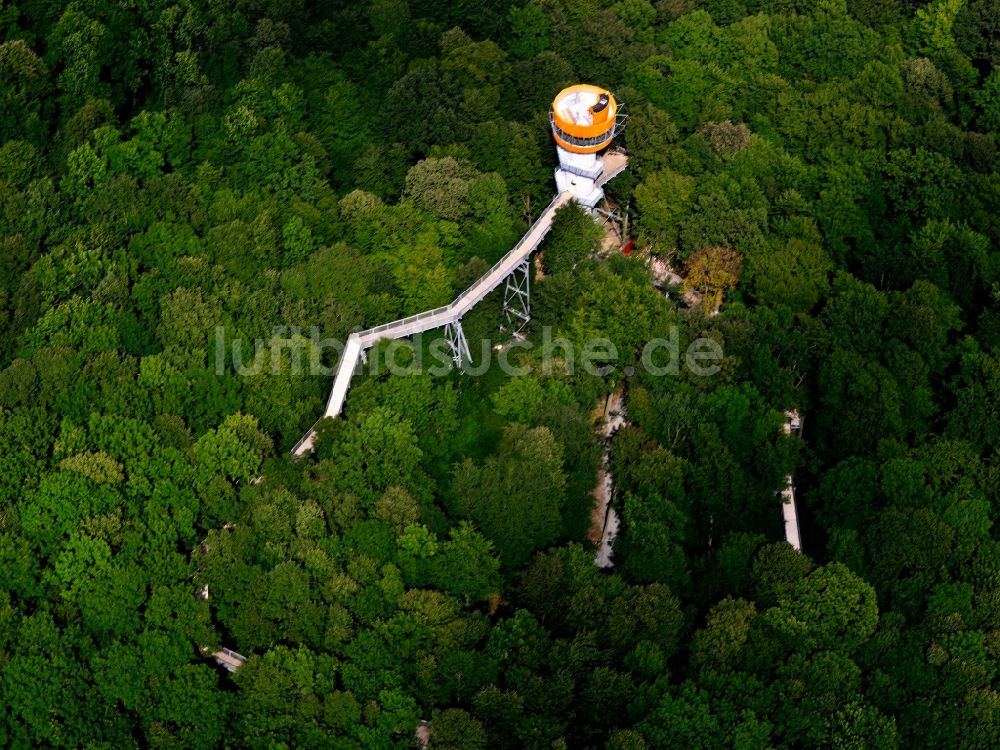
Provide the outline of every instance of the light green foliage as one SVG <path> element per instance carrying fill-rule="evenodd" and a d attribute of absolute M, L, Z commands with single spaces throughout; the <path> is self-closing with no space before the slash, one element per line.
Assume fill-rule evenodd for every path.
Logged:
<path fill-rule="evenodd" d="M 466 601 L 482 599 L 496 592 L 500 586 L 500 561 L 494 552 L 493 544 L 466 522 L 461 522 L 449 533 L 449 539 L 441 544 L 440 551 L 431 566 L 433 580 L 440 588 L 454 595 L 464 597 Z"/>
<path fill-rule="evenodd" d="M 612 7 L 615 13 L 635 35 L 637 41 L 651 42 L 653 37 L 653 27 L 656 17 L 656 10 L 650 0 L 621 0 Z"/>
<path fill-rule="evenodd" d="M 692 662 L 703 669 L 709 667 L 731 668 L 740 663 L 740 655 L 748 641 L 751 624 L 757 615 L 754 605 L 744 600 L 735 600 L 728 598 L 718 603 L 709 611 L 705 627 L 695 633 L 692 643 Z"/>
<path fill-rule="evenodd" d="M 762 302 L 772 305 L 785 304 L 797 311 L 810 311 L 825 294 L 828 287 L 828 273 L 832 268 L 832 264 L 820 245 L 800 239 L 789 239 L 779 248 L 751 254 L 746 259 L 746 271 L 752 282 L 755 293 Z"/>
<path fill-rule="evenodd" d="M 679 237 L 680 227 L 691 208 L 696 182 L 693 177 L 679 174 L 668 169 L 653 174 L 639 185 L 636 190 L 636 202 L 639 218 L 641 238 L 652 246 L 655 252 L 669 256 L 675 253 Z"/>
<path fill-rule="evenodd" d="M 600 228 L 587 213 L 573 203 L 557 211 L 552 227 L 543 244 L 542 250 L 545 267 L 548 273 L 572 272 L 582 263 L 586 261 L 597 248 L 603 238 Z"/>
<path fill-rule="evenodd" d="M 356 494 L 365 504 L 373 505 L 378 497 L 391 487 L 399 486 L 408 488 L 420 497 L 426 489 L 420 469 L 421 452 L 410 422 L 386 407 L 379 407 L 349 425 L 329 448 L 333 463 L 340 477 L 338 489 Z"/>
<path fill-rule="evenodd" d="M 646 497 L 641 499 L 626 493 L 622 510 L 622 519 L 631 532 L 623 542 L 615 547 L 616 560 L 620 556 L 621 569 L 639 581 L 661 581 L 678 590 L 689 580 L 682 545 L 684 540 L 686 519 L 674 502 L 660 497 Z"/>
<path fill-rule="evenodd" d="M 841 650 L 848 654 L 861 645 L 874 633 L 878 620 L 878 608 L 874 589 L 841 564 L 832 563 L 813 572 L 790 591 L 780 598 L 781 605 L 774 613 L 773 625 L 786 637 L 802 648 Z"/>
<path fill-rule="evenodd" d="M 75 454 L 64 459 L 59 463 L 59 468 L 64 471 L 74 472 L 85 476 L 96 484 L 115 483 L 121 482 L 123 478 L 122 465 L 107 454 L 102 452 L 91 454 Z"/>
<path fill-rule="evenodd" d="M 221 300 L 212 296 L 207 296 L 201 288 L 178 288 L 160 299 L 161 320 L 158 331 L 165 355 L 179 367 L 195 366 L 206 367 L 208 359 L 207 352 L 216 328 L 222 322 Z"/>
<path fill-rule="evenodd" d="M 716 747 L 723 737 L 719 720 L 711 711 L 707 694 L 686 682 L 677 695 L 667 694 L 643 722 L 638 725 L 638 729 L 653 747 L 682 746 L 693 748 L 706 749 Z"/>
<path fill-rule="evenodd" d="M 282 230 L 282 236 L 284 248 L 290 261 L 301 261 L 307 259 L 314 249 L 315 245 L 311 230 L 299 216 L 293 216 L 284 226 Z"/>
<path fill-rule="evenodd" d="M 989 130 L 1000 131 L 1000 73 L 994 71 L 986 78 L 981 89 L 973 94 L 975 101 L 982 110 L 981 120 L 984 127 Z"/>
<path fill-rule="evenodd" d="M 98 93 L 104 87 L 100 82 L 100 66 L 105 62 L 101 54 L 101 47 L 107 32 L 106 26 L 76 8 L 70 8 L 64 12 L 50 34 L 48 41 L 49 53 L 52 62 L 61 61 L 63 70 L 58 79 L 59 86 L 68 102 L 81 103 L 85 97 Z"/>
<path fill-rule="evenodd" d="M 936 0 L 916 10 L 914 21 L 922 46 L 921 51 L 928 52 L 936 52 L 955 47 L 955 41 L 952 31 L 957 16 L 965 4 L 967 0 Z"/>
<path fill-rule="evenodd" d="M 530 376 L 512 378 L 493 394 L 492 399 L 494 411 L 514 421 L 526 423 L 536 414 L 545 397 L 545 391 L 538 379 Z"/>
<path fill-rule="evenodd" d="M 530 58 L 548 48 L 550 42 L 548 37 L 550 26 L 542 4 L 536 0 L 533 0 L 521 7 L 511 6 L 508 16 L 513 37 L 509 46 L 510 52 L 517 57 Z"/>
<path fill-rule="evenodd" d="M 217 430 L 211 431 L 198 440 L 193 449 L 198 465 L 198 474 L 202 482 L 208 483 L 215 477 L 225 477 L 232 481 L 247 482 L 254 477 L 266 452 L 270 447 L 270 440 L 258 430 L 258 423 L 256 419 L 248 415 L 237 414 L 226 418 Z"/>
<path fill-rule="evenodd" d="M 6 39 L 0 46 L 0 73 L 3 83 L 3 97 L 0 101 L 0 133 L 5 142 L 10 138 L 22 135 L 33 141 L 44 136 L 45 127 L 41 114 L 43 98 L 49 89 L 48 76 L 49 70 L 45 62 L 36 55 L 24 39 Z"/>
<path fill-rule="evenodd" d="M 83 300 L 74 296 L 64 304 L 46 311 L 31 330 L 23 337 L 24 351 L 29 352 L 39 349 L 44 341 L 55 346 L 74 347 L 87 354 L 116 349 L 121 341 L 118 327 L 119 317 L 113 305 Z"/>
<path fill-rule="evenodd" d="M 667 166 L 670 155 L 669 145 L 677 141 L 678 129 L 667 112 L 662 109 L 647 104 L 641 108 L 632 111 L 628 127 L 624 136 L 631 162 L 639 167 L 649 171 Z"/>
<path fill-rule="evenodd" d="M 456 221 L 462 219 L 468 211 L 468 199 L 471 180 L 476 176 L 476 171 L 470 165 L 460 163 L 450 156 L 442 159 L 427 159 L 417 163 L 406 175 L 406 196 L 412 199 L 421 207 L 445 219 Z"/>
<path fill-rule="evenodd" d="M 163 156 L 153 148 L 154 144 L 141 137 L 122 142 L 120 132 L 110 127 L 101 127 L 93 132 L 93 143 L 84 143 L 68 155 L 67 173 L 59 186 L 72 200 L 79 211 L 87 204 L 91 192 L 102 186 L 116 175 L 127 175 L 142 179 L 149 178 L 159 174 L 163 165 Z"/>
<path fill-rule="evenodd" d="M 602 284 L 589 286 L 580 296 L 578 307 L 569 323 L 571 338 L 578 346 L 577 355 L 582 361 L 583 353 L 588 345 L 592 347 L 593 367 L 604 368 L 607 341 L 618 351 L 611 357 L 612 367 L 623 368 L 638 358 L 642 349 L 651 338 L 661 332 L 670 319 L 664 302 L 643 279 L 608 276 Z"/>
<path fill-rule="evenodd" d="M 502 94 L 501 84 L 506 80 L 509 70 L 505 51 L 492 40 L 476 42 L 458 28 L 444 32 L 441 38 L 442 70 L 454 73 L 462 92 L 461 109 L 475 122 L 487 120 L 497 113 Z"/>

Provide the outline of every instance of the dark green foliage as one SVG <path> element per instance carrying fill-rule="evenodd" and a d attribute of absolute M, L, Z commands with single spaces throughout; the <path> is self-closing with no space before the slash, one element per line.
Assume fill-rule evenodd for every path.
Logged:
<path fill-rule="evenodd" d="M 528 429 L 521 425 L 513 425 L 506 430 L 500 443 L 498 455 L 480 467 L 468 460 L 456 466 L 451 489 L 451 505 L 458 514 L 472 518 L 489 537 L 497 540 L 502 561 L 510 568 L 520 567 L 533 551 L 554 542 L 561 536 L 562 518 L 566 497 L 562 449 L 546 427 Z"/>
<path fill-rule="evenodd" d="M 992 748 L 1000 746 L 1000 544 L 997 540 L 1000 432 L 1000 176 L 1000 10 L 993 0 L 747 0 L 248 2 L 49 3 L 28 0 L 0 6 L 0 655 L 0 746 L 16 748 L 410 748 L 420 725 L 434 748 Z M 545 113 L 557 90 L 581 80 L 612 88 L 627 104 L 629 171 L 607 186 L 612 210 L 627 215 L 636 253 L 600 253 L 606 233 L 576 206 L 560 210 L 534 276 L 527 344 L 498 351 L 499 292 L 462 320 L 477 364 L 489 353 L 531 370 L 529 375 L 390 374 L 383 364 L 428 364 L 437 333 L 372 349 L 340 419 L 320 422 L 316 456 L 293 464 L 286 452 L 322 412 L 339 344 L 351 331 L 449 302 L 505 253 L 551 199 L 555 158 Z M 711 257 L 739 258 L 740 276 L 718 293 L 721 309 L 649 285 L 646 250 L 683 272 Z M 611 572 L 594 566 L 594 493 L 602 468 L 611 475 L 618 527 Z M 805 555 L 783 541 L 779 493 L 793 477 Z M 723 353 L 710 377 L 688 366 L 689 343 L 712 340 Z M 622 391 L 628 423 L 604 443 L 600 406 Z M 597 338 L 617 348 L 600 372 L 584 372 L 578 354 Z M 234 675 L 217 668 L 210 654 L 225 645 L 250 657 Z M 782 433 L 790 408 L 806 417 L 801 436 Z M 553 360 L 540 352 L 548 335 L 561 340 Z"/>
<path fill-rule="evenodd" d="M 545 268 L 548 273 L 571 272 L 591 257 L 601 239 L 601 233 L 589 215 L 574 203 L 557 211 L 550 233 L 542 248 Z"/>

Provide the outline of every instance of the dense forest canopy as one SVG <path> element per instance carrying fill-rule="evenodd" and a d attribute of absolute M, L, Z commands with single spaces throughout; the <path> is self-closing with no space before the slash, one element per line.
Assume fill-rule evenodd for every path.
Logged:
<path fill-rule="evenodd" d="M 423 720 L 433 748 L 994 748 L 1000 745 L 1000 539 L 994 529 L 1000 491 L 1000 2 L 993 0 L 375 0 L 360 2 L 146 0 L 0 1 L 0 715 L 0 746 L 18 748 L 409 748 Z M 606 187 L 642 253 L 594 256 L 604 233 L 576 206 L 560 210 L 534 281 L 531 338 L 546 326 L 574 344 L 607 338 L 621 355 L 602 375 L 549 367 L 515 379 L 492 367 L 482 377 L 364 374 L 354 381 L 343 419 L 322 422 L 315 457 L 292 463 L 287 451 L 321 413 L 331 379 L 299 365 L 326 340 L 448 302 L 509 249 L 554 194 L 548 106 L 561 87 L 583 81 L 609 87 L 628 107 L 629 170 Z M 587 533 L 603 447 L 592 416 L 610 392 L 626 390 L 629 420 L 609 444 L 620 528 L 611 571 L 598 569 Z M 725 351 L 718 375 L 656 375 L 637 365 L 644 343 L 673 331 L 686 343 L 709 337 Z M 474 353 L 499 342 L 500 301 L 493 294 L 462 322 Z M 794 474 L 805 554 L 784 543 L 779 494 Z M 684 275 L 684 288 L 657 293 L 645 265 L 652 253 Z M 249 658 L 231 675 L 209 657 L 224 645 Z M 785 410 L 805 415 L 802 438 L 782 432 Z M 516 353 L 520 363 L 539 365 L 538 349 Z"/>

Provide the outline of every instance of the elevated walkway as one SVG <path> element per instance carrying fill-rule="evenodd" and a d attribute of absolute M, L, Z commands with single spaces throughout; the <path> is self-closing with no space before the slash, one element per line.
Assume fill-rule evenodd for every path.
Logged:
<path fill-rule="evenodd" d="M 624 152 L 618 151 L 610 151 L 603 156 L 604 170 L 600 177 L 596 180 L 595 185 L 601 187 L 616 176 L 625 170 L 628 164 L 628 157 Z"/>
<path fill-rule="evenodd" d="M 500 284 L 520 271 L 526 275 L 528 258 L 533 253 L 550 230 L 556 212 L 574 199 L 570 191 L 563 191 L 555 197 L 517 244 L 473 284 L 447 305 L 351 334 L 347 341 L 334 378 L 334 382 L 323 417 L 334 417 L 340 414 L 355 370 L 367 350 L 383 339 L 401 339 L 436 328 L 451 327 L 458 330 L 453 343 L 456 363 L 460 361 L 462 354 L 460 347 L 466 346 L 460 327 L 462 317 Z M 625 153 L 614 151 L 604 155 L 604 172 L 596 182 L 599 187 L 627 168 L 628 159 Z M 315 424 L 291 450 L 293 457 L 301 457 L 314 450 Z"/>
<path fill-rule="evenodd" d="M 221 666 L 230 672 L 235 672 L 247 661 L 247 657 L 224 647 L 217 651 L 211 654 L 212 658 Z M 208 647 L 204 647 L 200 650 L 205 654 L 209 651 Z"/>

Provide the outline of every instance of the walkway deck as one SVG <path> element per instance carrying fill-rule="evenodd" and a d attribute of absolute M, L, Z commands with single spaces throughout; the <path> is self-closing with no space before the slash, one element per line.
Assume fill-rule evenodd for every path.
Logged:
<path fill-rule="evenodd" d="M 623 152 L 617 151 L 613 151 L 605 154 L 603 158 L 604 166 L 604 170 L 602 174 L 595 182 L 595 187 L 601 187 L 609 181 L 625 170 L 628 164 L 628 156 Z"/>
<path fill-rule="evenodd" d="M 573 200 L 573 194 L 567 191 L 557 195 L 516 245 L 479 279 L 448 305 L 364 330 L 350 335 L 338 365 L 324 417 L 334 417 L 340 414 L 353 376 L 364 352 L 383 339 L 399 339 L 459 322 L 466 313 L 514 272 L 537 248 L 551 228 L 556 211 Z M 619 150 L 604 154 L 604 171 L 595 184 L 600 187 L 625 170 L 628 164 L 628 156 Z M 300 457 L 312 451 L 316 434 L 314 425 L 292 449 L 292 456 Z"/>
<path fill-rule="evenodd" d="M 216 662 L 225 668 L 228 672 L 234 672 L 247 661 L 246 657 L 227 648 L 223 647 L 220 651 L 214 652 L 212 655 Z"/>
<path fill-rule="evenodd" d="M 399 339 L 458 322 L 473 307 L 503 282 L 538 246 L 550 230 L 556 211 L 572 201 L 572 193 L 564 192 L 557 195 L 517 244 L 480 278 L 448 305 L 364 330 L 350 335 L 339 363 L 324 417 L 333 417 L 340 414 L 351 380 L 363 352 L 383 339 Z M 315 426 L 291 450 L 294 457 L 303 456 L 312 450 L 315 438 Z M 616 153 L 612 165 L 618 175 L 625 167 L 628 159 Z"/>

